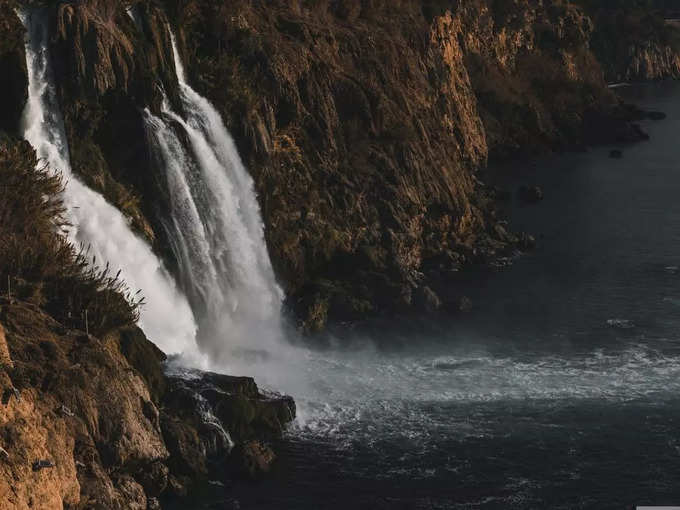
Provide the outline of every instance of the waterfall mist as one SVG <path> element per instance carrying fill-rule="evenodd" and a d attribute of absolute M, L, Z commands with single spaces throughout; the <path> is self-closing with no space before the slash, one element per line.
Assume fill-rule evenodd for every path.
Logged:
<path fill-rule="evenodd" d="M 29 85 L 29 95 L 23 118 L 23 136 L 32 144 L 41 160 L 48 163 L 52 171 L 61 172 L 66 182 L 64 196 L 67 218 L 71 226 L 68 232 L 69 239 L 76 245 L 90 246 L 90 253 L 100 262 L 109 261 L 112 267 L 121 269 L 121 275 L 133 292 L 141 289 L 147 301 L 141 311 L 140 326 L 149 338 L 167 353 L 180 353 L 194 348 L 196 327 L 190 306 L 149 246 L 133 232 L 123 214 L 98 193 L 90 189 L 72 174 L 68 146 L 55 88 L 50 60 L 46 13 L 39 10 L 18 13 L 27 30 L 26 50 Z"/>

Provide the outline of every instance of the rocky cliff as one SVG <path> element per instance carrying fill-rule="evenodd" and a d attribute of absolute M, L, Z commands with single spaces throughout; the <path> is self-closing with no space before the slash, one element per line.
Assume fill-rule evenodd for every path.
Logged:
<path fill-rule="evenodd" d="M 592 38 L 592 47 L 603 67 L 607 81 L 611 83 L 618 82 L 653 80 L 669 78 L 678 78 L 680 74 L 680 25 L 677 20 L 678 12 L 671 7 L 672 2 L 657 1 L 651 0 L 645 8 L 639 3 L 622 0 L 613 0 L 606 3 L 588 0 L 579 0 L 594 21 L 596 29 Z"/>
<path fill-rule="evenodd" d="M 221 109 L 257 182 L 267 229 L 267 240 L 275 266 L 302 327 L 311 331 L 322 328 L 326 321 L 352 321 L 366 315 L 441 306 L 428 284 L 469 263 L 489 261 L 515 248 L 517 239 L 493 218 L 491 194 L 474 174 L 492 156 L 500 157 L 599 141 L 637 138 L 620 122 L 600 124 L 617 109 L 616 99 L 606 90 L 602 69 L 589 46 L 594 24 L 578 7 L 567 2 L 514 1 L 414 2 L 237 2 L 168 0 L 168 11 L 176 26 L 193 83 Z"/>
<path fill-rule="evenodd" d="M 82 331 L 66 329 L 32 304 L 4 299 L 0 304 L 0 394 L 0 499 L 4 508 L 21 509 L 85 508 L 106 510 L 158 508 L 165 497 L 183 497 L 191 487 L 210 478 L 224 482 L 238 476 L 255 476 L 268 469 L 274 454 L 258 441 L 280 437 L 284 425 L 294 417 L 295 409 L 291 399 L 266 397 L 260 394 L 252 379 L 207 374 L 187 388 L 184 380 L 164 377 L 160 363 L 165 357 L 134 328 L 115 331 L 101 337 L 88 336 Z"/>
<path fill-rule="evenodd" d="M 34 152 L 26 142 L 0 139 L 0 186 L 11 191 L 0 194 L 0 276 L 5 284 L 0 302 L 0 506 L 4 509 L 155 509 L 166 497 L 184 497 L 191 488 L 209 479 L 225 482 L 241 476 L 254 477 L 269 469 L 275 454 L 262 442 L 278 438 L 295 415 L 295 406 L 291 398 L 261 393 L 252 378 L 192 372 L 190 378 L 167 376 L 164 371 L 165 357 L 134 324 L 137 317 L 135 304 L 124 297 L 124 285 L 97 268 L 91 269 L 56 230 L 63 224 L 59 179 L 37 165 Z"/>
<path fill-rule="evenodd" d="M 520 240 L 494 218 L 494 193 L 478 180 L 475 173 L 491 157 L 503 158 L 542 150 L 580 147 L 587 143 L 641 138 L 605 85 L 603 69 L 590 43 L 599 40 L 596 12 L 567 1 L 517 0 L 509 3 L 487 0 L 404 2 L 345 0 L 338 2 L 182 0 L 87 0 L 49 5 L 56 77 L 75 171 L 128 215 L 134 227 L 174 264 L 161 225 L 168 210 L 165 190 L 147 144 L 141 112 L 144 107 L 157 111 L 164 92 L 179 109 L 168 27 L 174 26 L 192 84 L 219 108 L 256 182 L 272 261 L 298 324 L 308 332 L 320 330 L 329 322 L 355 321 L 364 317 L 458 305 L 442 302 L 429 285 L 469 263 L 484 263 L 515 250 Z M 16 21 L 6 8 L 5 17 L 15 35 L 2 48 L 5 54 L 18 55 Z M 637 57 L 626 62 L 634 68 Z"/>
<path fill-rule="evenodd" d="M 531 239 L 509 233 L 494 212 L 497 191 L 482 184 L 475 173 L 491 159 L 614 141 L 633 141 L 644 137 L 629 121 L 638 113 L 622 106 L 606 86 L 604 79 L 673 76 L 677 67 L 670 32 L 658 27 L 649 32 L 618 34 L 619 28 L 586 2 L 522 0 L 333 1 L 261 0 L 88 0 L 56 2 L 0 0 L 0 186 L 12 191 L 0 193 L 0 282 L 10 277 L 9 293 L 0 300 L 0 499 L 8 508 L 155 508 L 166 494 L 180 495 L 201 480 L 254 474 L 268 467 L 273 455 L 259 440 L 277 437 L 295 412 L 290 398 L 261 394 L 253 380 L 199 373 L 183 379 L 164 374 L 165 358 L 134 325 L 138 310 L 124 295 L 124 284 L 93 267 L 56 232 L 63 226 L 59 179 L 37 166 L 32 148 L 16 139 L 28 90 L 22 29 L 15 8 L 47 8 L 56 79 L 74 171 L 124 212 L 133 226 L 173 263 L 161 225 L 167 211 L 166 194 L 150 151 L 142 117 L 144 107 L 157 112 L 164 95 L 180 109 L 168 27 L 174 27 L 191 82 L 220 109 L 257 184 L 270 254 L 300 328 L 313 333 L 332 323 L 459 304 L 442 302 L 431 286 L 469 264 L 486 263 L 531 244 Z M 638 49 L 612 49 L 603 44 L 613 34 L 631 38 Z M 81 310 L 91 310 L 86 334 Z"/>

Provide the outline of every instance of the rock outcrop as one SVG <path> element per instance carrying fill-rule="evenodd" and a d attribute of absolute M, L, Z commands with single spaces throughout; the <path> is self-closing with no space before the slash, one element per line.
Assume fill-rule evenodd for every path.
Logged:
<path fill-rule="evenodd" d="M 291 398 L 261 394 L 252 379 L 194 373 L 192 381 L 164 378 L 161 365 L 162 353 L 143 357 L 144 368 L 127 344 L 132 341 L 148 355 L 156 349 L 137 328 L 115 331 L 101 338 L 65 328 L 33 304 L 0 300 L 0 445 L 7 456 L 0 459 L 0 500 L 7 509 L 41 508 L 146 509 L 149 498 L 182 495 L 195 484 L 210 478 L 226 480 L 235 476 L 250 476 L 253 472 L 252 461 L 244 464 L 242 451 L 252 451 L 252 442 L 276 438 L 295 415 L 295 406 Z M 233 472 L 233 465 L 239 466 L 240 472 Z"/>
<path fill-rule="evenodd" d="M 603 4 L 599 2 L 585 2 L 587 10 L 595 22 L 595 31 L 592 38 L 592 47 L 602 65 L 608 82 L 620 82 L 654 80 L 680 77 L 680 23 L 676 20 L 665 20 L 669 17 L 677 18 L 677 14 L 664 6 L 662 2 L 657 2 L 656 9 L 643 8 L 632 3 L 620 1 Z"/>
<path fill-rule="evenodd" d="M 59 179 L 36 165 L 35 154 L 29 145 L 6 136 L 0 139 L 0 184 L 12 192 L 0 194 L 0 279 L 5 283 L 0 301 L 0 507 L 10 509 L 156 509 L 166 495 L 182 495 L 207 478 L 225 480 L 251 475 L 250 465 L 240 462 L 239 452 L 254 441 L 261 442 L 277 438 L 296 414 L 292 398 L 261 393 L 252 379 L 192 372 L 190 381 L 164 374 L 165 357 L 135 325 L 135 304 L 126 297 L 121 286 L 87 265 L 57 230 L 63 221 Z M 81 315 L 82 309 L 89 310 L 89 321 Z M 233 465 L 242 466 L 244 472 L 234 472 Z"/>
<path fill-rule="evenodd" d="M 148 193 L 160 191 L 150 164 L 141 110 L 146 107 L 158 110 L 164 90 L 173 97 L 177 87 L 167 20 L 163 11 L 154 1 L 126 2 L 112 0 L 95 0 L 79 2 L 62 2 L 48 11 L 54 21 L 51 26 L 54 41 L 51 48 L 56 79 L 73 168 L 89 186 L 100 192 L 130 218 L 134 227 L 153 243 L 156 236 L 151 220 L 160 216 L 158 205 L 163 196 L 150 201 Z"/>

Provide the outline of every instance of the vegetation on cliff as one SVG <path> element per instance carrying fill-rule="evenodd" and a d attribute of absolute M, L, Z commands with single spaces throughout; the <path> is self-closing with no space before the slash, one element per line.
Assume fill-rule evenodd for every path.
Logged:
<path fill-rule="evenodd" d="M 429 286 L 468 263 L 487 262 L 514 250 L 517 240 L 493 216 L 491 194 L 474 174 L 490 158 L 638 137 L 625 123 L 615 96 L 607 90 L 601 66 L 589 47 L 594 23 L 579 7 L 569 2 L 495 1 L 366 2 L 239 2 L 167 0 L 193 83 L 220 108 L 257 183 L 271 256 L 302 328 L 312 332 L 331 322 L 353 321 L 366 316 L 437 307 L 442 304 Z"/>
<path fill-rule="evenodd" d="M 277 437 L 296 412 L 291 398 L 263 396 L 252 379 L 195 373 L 190 382 L 164 375 L 162 364 L 166 358 L 135 325 L 138 309 L 143 303 L 127 293 L 124 283 L 97 267 L 71 246 L 61 231 L 65 228 L 61 177 L 36 164 L 35 153 L 28 143 L 2 135 L 0 154 L 0 278 L 10 284 L 0 298 L 0 501 L 9 508 L 65 508 L 138 509 L 154 508 L 166 495 L 182 496 L 192 486 L 210 477 L 222 480 L 239 475 L 254 476 L 269 468 L 274 454 L 258 440 Z"/>
<path fill-rule="evenodd" d="M 35 153 L 27 142 L 8 142 L 0 145 L 0 187 L 3 191 L 0 197 L 0 278 L 7 294 L 41 307 L 65 325 L 84 329 L 86 310 L 90 330 L 96 335 L 106 333 L 117 328 L 134 324 L 138 318 L 138 307 L 142 304 L 142 300 L 130 295 L 123 282 L 108 272 L 108 265 L 101 270 L 88 256 L 86 247 L 78 250 L 70 244 L 63 232 L 67 227 L 61 198 L 62 184 L 60 176 L 52 173 L 45 167 L 36 167 Z"/>
<path fill-rule="evenodd" d="M 677 18 L 680 14 L 677 3 L 663 0 L 611 0 L 606 2 L 591 0 L 578 0 L 594 21 L 595 29 L 592 39 L 592 46 L 604 70 L 608 82 L 634 81 L 680 77 L 680 28 L 677 21 L 667 21 L 666 18 Z"/>

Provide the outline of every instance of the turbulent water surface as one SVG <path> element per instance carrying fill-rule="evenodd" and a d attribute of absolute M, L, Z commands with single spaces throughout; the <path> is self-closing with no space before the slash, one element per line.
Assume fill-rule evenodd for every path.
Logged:
<path fill-rule="evenodd" d="M 680 254 L 680 143 L 680 90 L 676 85 L 660 84 L 627 89 L 624 93 L 646 106 L 670 114 L 663 123 L 645 123 L 653 141 L 625 148 L 623 160 L 608 159 L 609 148 L 593 149 L 587 153 L 545 158 L 518 168 L 500 168 L 489 177 L 512 189 L 522 184 L 542 185 L 547 198 L 540 206 L 510 205 L 513 228 L 541 235 L 538 249 L 502 272 L 462 275 L 458 284 L 477 304 L 472 314 L 436 325 L 426 335 L 393 335 L 401 347 L 391 350 L 367 348 L 360 351 L 286 349 L 242 370 L 256 374 L 261 381 L 295 394 L 301 416 L 279 448 L 283 455 L 273 476 L 259 491 L 250 487 L 215 489 L 208 499 L 237 498 L 241 508 L 287 509 L 354 508 L 444 509 L 449 508 L 631 508 L 637 504 L 680 504 Z"/>

